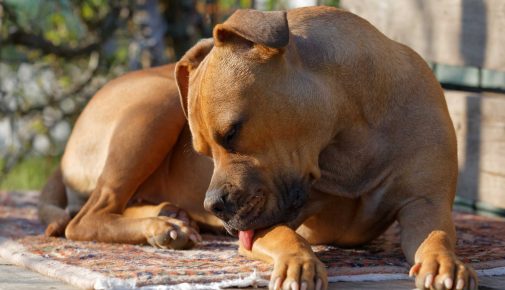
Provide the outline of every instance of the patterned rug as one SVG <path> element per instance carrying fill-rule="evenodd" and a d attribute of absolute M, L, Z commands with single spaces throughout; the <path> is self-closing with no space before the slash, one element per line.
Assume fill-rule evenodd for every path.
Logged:
<path fill-rule="evenodd" d="M 267 285 L 271 266 L 261 262 L 249 260 L 237 254 L 237 241 L 233 238 L 218 236 L 204 236 L 204 241 L 192 250 L 179 251 L 158 249 L 148 246 L 137 246 L 118 244 L 108 244 L 93 242 L 74 242 L 59 238 L 47 238 L 42 235 L 43 229 L 37 219 L 36 209 L 37 193 L 33 192 L 13 193 L 0 192 L 0 256 L 13 263 L 64 281 L 80 288 L 89 289 L 214 289 L 230 287 L 263 287 Z M 315 246 L 314 250 L 319 258 L 327 265 L 330 282 L 343 281 L 370 281 L 398 279 L 408 279 L 409 266 L 405 260 L 399 246 L 398 227 L 394 226 L 389 231 L 369 245 L 353 249 L 345 249 L 329 246 Z M 470 263 L 481 275 L 505 275 L 505 221 L 501 220 L 465 214 L 454 214 L 458 232 L 457 253 L 466 263 Z"/>

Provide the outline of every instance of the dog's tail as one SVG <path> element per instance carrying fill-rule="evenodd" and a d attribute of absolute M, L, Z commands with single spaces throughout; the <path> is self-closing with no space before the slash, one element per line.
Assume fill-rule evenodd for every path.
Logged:
<path fill-rule="evenodd" d="M 67 198 L 60 165 L 58 167 L 49 179 L 40 194 L 38 206 L 38 215 L 41 222 L 47 226 L 45 232 L 45 236 L 64 236 L 65 229 L 71 218 L 65 209 L 67 205 Z"/>

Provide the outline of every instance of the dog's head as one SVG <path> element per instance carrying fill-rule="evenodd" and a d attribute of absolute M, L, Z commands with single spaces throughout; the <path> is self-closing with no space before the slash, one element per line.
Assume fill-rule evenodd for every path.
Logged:
<path fill-rule="evenodd" d="M 311 73 L 305 71 L 300 64 L 300 56 L 290 38 L 286 12 L 262 12 L 250 10 L 239 10 L 224 23 L 215 27 L 212 39 L 202 41 L 193 47 L 176 65 L 176 77 L 184 110 L 189 122 L 195 150 L 214 159 L 214 172 L 205 199 L 205 208 L 223 220 L 228 230 L 232 232 L 263 228 L 280 223 L 289 223 L 297 219 L 308 197 L 311 182 L 319 177 L 318 156 L 326 142 L 330 124 L 325 118 L 326 108 L 318 101 L 323 93 Z"/>

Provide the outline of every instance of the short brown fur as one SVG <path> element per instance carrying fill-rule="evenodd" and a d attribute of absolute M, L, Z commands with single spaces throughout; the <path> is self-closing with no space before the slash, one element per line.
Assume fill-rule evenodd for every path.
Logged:
<path fill-rule="evenodd" d="M 67 146 L 59 175 L 55 175 L 43 195 L 41 205 L 42 221 L 63 226 L 61 215 L 47 213 L 52 203 L 61 208 L 61 203 L 50 199 L 49 191 L 60 192 L 58 183 L 67 185 L 68 205 L 85 204 L 67 226 L 65 233 L 69 239 L 150 244 L 161 247 L 182 248 L 198 239 L 195 227 L 190 222 L 162 214 L 164 206 L 151 206 L 166 202 L 183 209 L 202 226 L 219 229 L 224 223 L 203 209 L 212 209 L 213 201 L 225 193 L 233 214 L 223 216 L 225 226 L 230 232 L 252 229 L 256 231 L 252 251 L 241 248 L 242 253 L 274 264 L 271 288 L 327 288 L 326 269 L 311 250 L 309 244 L 330 243 L 347 246 L 366 243 L 379 235 L 395 220 L 400 222 L 402 248 L 415 276 L 417 288 L 453 288 L 476 289 L 477 279 L 474 271 L 459 260 L 454 254 L 455 234 L 451 211 L 457 176 L 456 139 L 441 88 L 423 60 L 412 50 L 385 37 L 367 22 L 353 14 L 333 8 L 319 7 L 292 10 L 285 13 L 239 12 L 240 16 L 215 28 L 214 42 L 207 40 L 194 46 L 178 64 L 132 73 L 111 82 L 94 97 L 79 119 Z M 271 39 L 288 31 L 289 41 Z M 259 35 L 254 31 L 256 21 L 266 31 Z M 168 238 L 174 230 L 179 239 Z M 195 154 L 190 144 L 196 151 L 213 159 Z"/>

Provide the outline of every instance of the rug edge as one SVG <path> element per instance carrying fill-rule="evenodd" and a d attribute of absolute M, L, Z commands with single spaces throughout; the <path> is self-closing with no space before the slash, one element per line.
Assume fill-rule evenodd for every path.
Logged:
<path fill-rule="evenodd" d="M 59 280 L 81 289 L 96 289 L 97 285 L 107 284 L 107 285 L 120 283 L 124 285 L 131 285 L 131 281 L 122 280 L 108 277 L 104 275 L 85 268 L 74 266 L 51 260 L 47 260 L 40 256 L 31 253 L 21 244 L 11 239 L 3 237 L 0 237 L 0 256 L 9 262 L 41 274 L 45 276 Z"/>
<path fill-rule="evenodd" d="M 232 280 L 217 282 L 209 284 L 190 284 L 184 283 L 173 285 L 151 285 L 137 288 L 134 281 L 108 277 L 102 274 L 85 268 L 74 266 L 51 260 L 47 260 L 40 256 L 30 253 L 23 245 L 9 238 L 0 237 L 0 256 L 9 262 L 36 272 L 41 274 L 67 283 L 73 286 L 84 289 L 151 289 L 164 289 L 168 290 L 183 289 L 220 289 L 232 286 L 236 287 L 238 282 L 242 286 L 266 286 L 268 282 L 255 272 L 244 278 L 240 278 Z M 327 278 L 330 283 L 339 282 L 387 281 L 394 280 L 412 280 L 407 274 L 360 274 L 354 275 L 331 276 Z M 505 266 L 486 269 L 482 269 L 476 270 L 478 276 L 490 276 L 505 275 Z"/>

